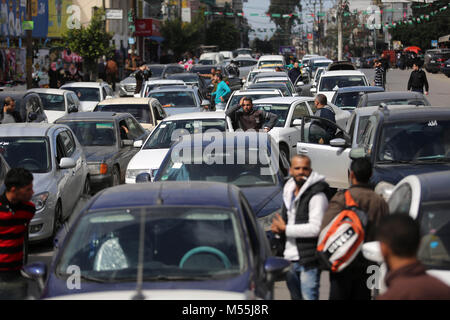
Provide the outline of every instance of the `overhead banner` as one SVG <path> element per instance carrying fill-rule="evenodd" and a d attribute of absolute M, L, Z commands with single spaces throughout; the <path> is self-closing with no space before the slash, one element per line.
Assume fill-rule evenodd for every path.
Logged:
<path fill-rule="evenodd" d="M 26 2 L 18 0 L 1 0 L 0 9 L 0 36 L 7 38 L 24 37 L 24 33 L 22 29 L 22 23 L 25 19 L 26 5 L 25 7 Z"/>
<path fill-rule="evenodd" d="M 48 8 L 49 0 L 33 0 L 32 13 L 32 20 L 34 23 L 34 28 L 32 34 L 33 38 L 45 38 L 47 37 L 49 13 L 48 12 Z"/>

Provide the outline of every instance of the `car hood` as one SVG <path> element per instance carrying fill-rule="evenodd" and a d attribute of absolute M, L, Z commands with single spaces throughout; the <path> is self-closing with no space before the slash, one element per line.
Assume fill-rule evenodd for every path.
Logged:
<path fill-rule="evenodd" d="M 33 182 L 34 194 L 38 194 L 49 190 L 52 183 L 57 183 L 51 177 L 51 173 L 38 174 L 34 173 L 33 176 Z"/>
<path fill-rule="evenodd" d="M 323 92 L 319 92 L 325 95 L 327 97 L 327 101 L 332 101 L 332 99 L 334 96 L 336 92 L 337 91 L 327 91 Z"/>
<path fill-rule="evenodd" d="M 94 107 L 95 108 L 98 103 L 98 101 L 80 101 L 80 109 L 82 109 L 78 111 L 87 112 L 93 111 Z"/>
<path fill-rule="evenodd" d="M 84 147 L 84 151 L 86 156 L 86 159 L 88 163 L 93 162 L 101 162 L 105 160 L 110 158 L 118 152 L 115 146 L 91 146 L 87 147 Z"/>
<path fill-rule="evenodd" d="M 128 169 L 158 169 L 160 166 L 169 149 L 142 149 L 132 158 L 128 165 Z"/>
<path fill-rule="evenodd" d="M 50 111 L 44 110 L 44 112 L 48 119 L 48 123 L 54 123 L 54 121 L 66 115 L 66 112 L 64 111 Z"/>
<path fill-rule="evenodd" d="M 136 84 L 136 79 L 133 77 L 128 77 L 126 78 L 121 81 L 120 82 L 121 85 L 125 85 Z"/>
<path fill-rule="evenodd" d="M 282 197 L 282 187 L 278 185 L 272 186 L 267 186 L 240 187 L 257 217 L 263 217 L 274 212 L 282 207 L 283 202 Z"/>
<path fill-rule="evenodd" d="M 203 111 L 198 107 L 178 107 L 180 108 L 174 107 L 165 107 L 164 109 L 167 115 L 168 116 L 186 113 L 196 112 Z"/>
<path fill-rule="evenodd" d="M 374 186 L 380 182 L 383 181 L 396 185 L 398 182 L 407 176 L 433 172 L 450 170 L 450 163 L 432 163 L 428 164 L 383 164 L 375 165 L 373 169 L 373 174 L 371 178 L 371 181 Z"/>

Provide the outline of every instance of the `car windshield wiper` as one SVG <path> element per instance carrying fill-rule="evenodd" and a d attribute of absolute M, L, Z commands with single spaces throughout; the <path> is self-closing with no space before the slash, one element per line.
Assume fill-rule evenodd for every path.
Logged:
<path fill-rule="evenodd" d="M 450 162 L 450 158 L 446 157 L 439 157 L 437 158 L 419 159 L 415 159 L 415 160 L 411 162 L 416 163 L 420 163 L 418 164 L 427 163 L 441 163 Z"/>
<path fill-rule="evenodd" d="M 413 162 L 412 161 L 404 160 L 381 160 L 376 163 L 378 164 L 413 164 Z"/>
<path fill-rule="evenodd" d="M 178 275 L 171 275 L 173 276 L 167 275 L 158 275 L 154 276 L 144 276 L 144 280 L 149 281 L 149 280 L 154 281 L 183 281 L 204 280 L 209 280 L 214 278 L 214 276 L 212 275 L 196 276 L 192 276 L 184 275 L 186 276 Z"/>

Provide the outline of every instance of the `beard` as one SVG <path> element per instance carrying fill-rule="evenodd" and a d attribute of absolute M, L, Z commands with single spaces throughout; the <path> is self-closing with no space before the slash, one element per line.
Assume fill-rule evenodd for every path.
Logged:
<path fill-rule="evenodd" d="M 298 187 L 300 188 L 304 185 L 308 178 L 308 177 L 303 176 L 299 176 L 299 177 L 294 179 L 295 182 Z"/>

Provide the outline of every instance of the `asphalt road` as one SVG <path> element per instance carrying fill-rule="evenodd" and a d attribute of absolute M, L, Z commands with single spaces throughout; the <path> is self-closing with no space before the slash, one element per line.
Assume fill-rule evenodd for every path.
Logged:
<path fill-rule="evenodd" d="M 427 97 L 432 105 L 441 106 L 450 106 L 450 78 L 449 78 L 442 74 L 435 74 L 427 73 L 427 77 L 430 85 L 430 93 Z M 387 83 L 386 87 L 387 91 L 402 91 L 406 90 L 407 84 L 411 70 L 406 70 L 390 69 L 387 74 Z M 29 262 L 41 261 L 50 265 L 52 257 L 52 246 L 47 243 L 30 245 Z M 284 281 L 275 283 L 275 300 L 290 300 L 290 295 Z M 329 277 L 328 272 L 322 272 L 320 284 L 320 300 L 327 300 L 329 293 Z M 369 82 L 373 82 L 374 72 L 372 69 L 362 69 L 368 78 Z M 81 210 L 87 202 L 87 199 L 82 199 L 78 204 L 74 212 Z"/>

